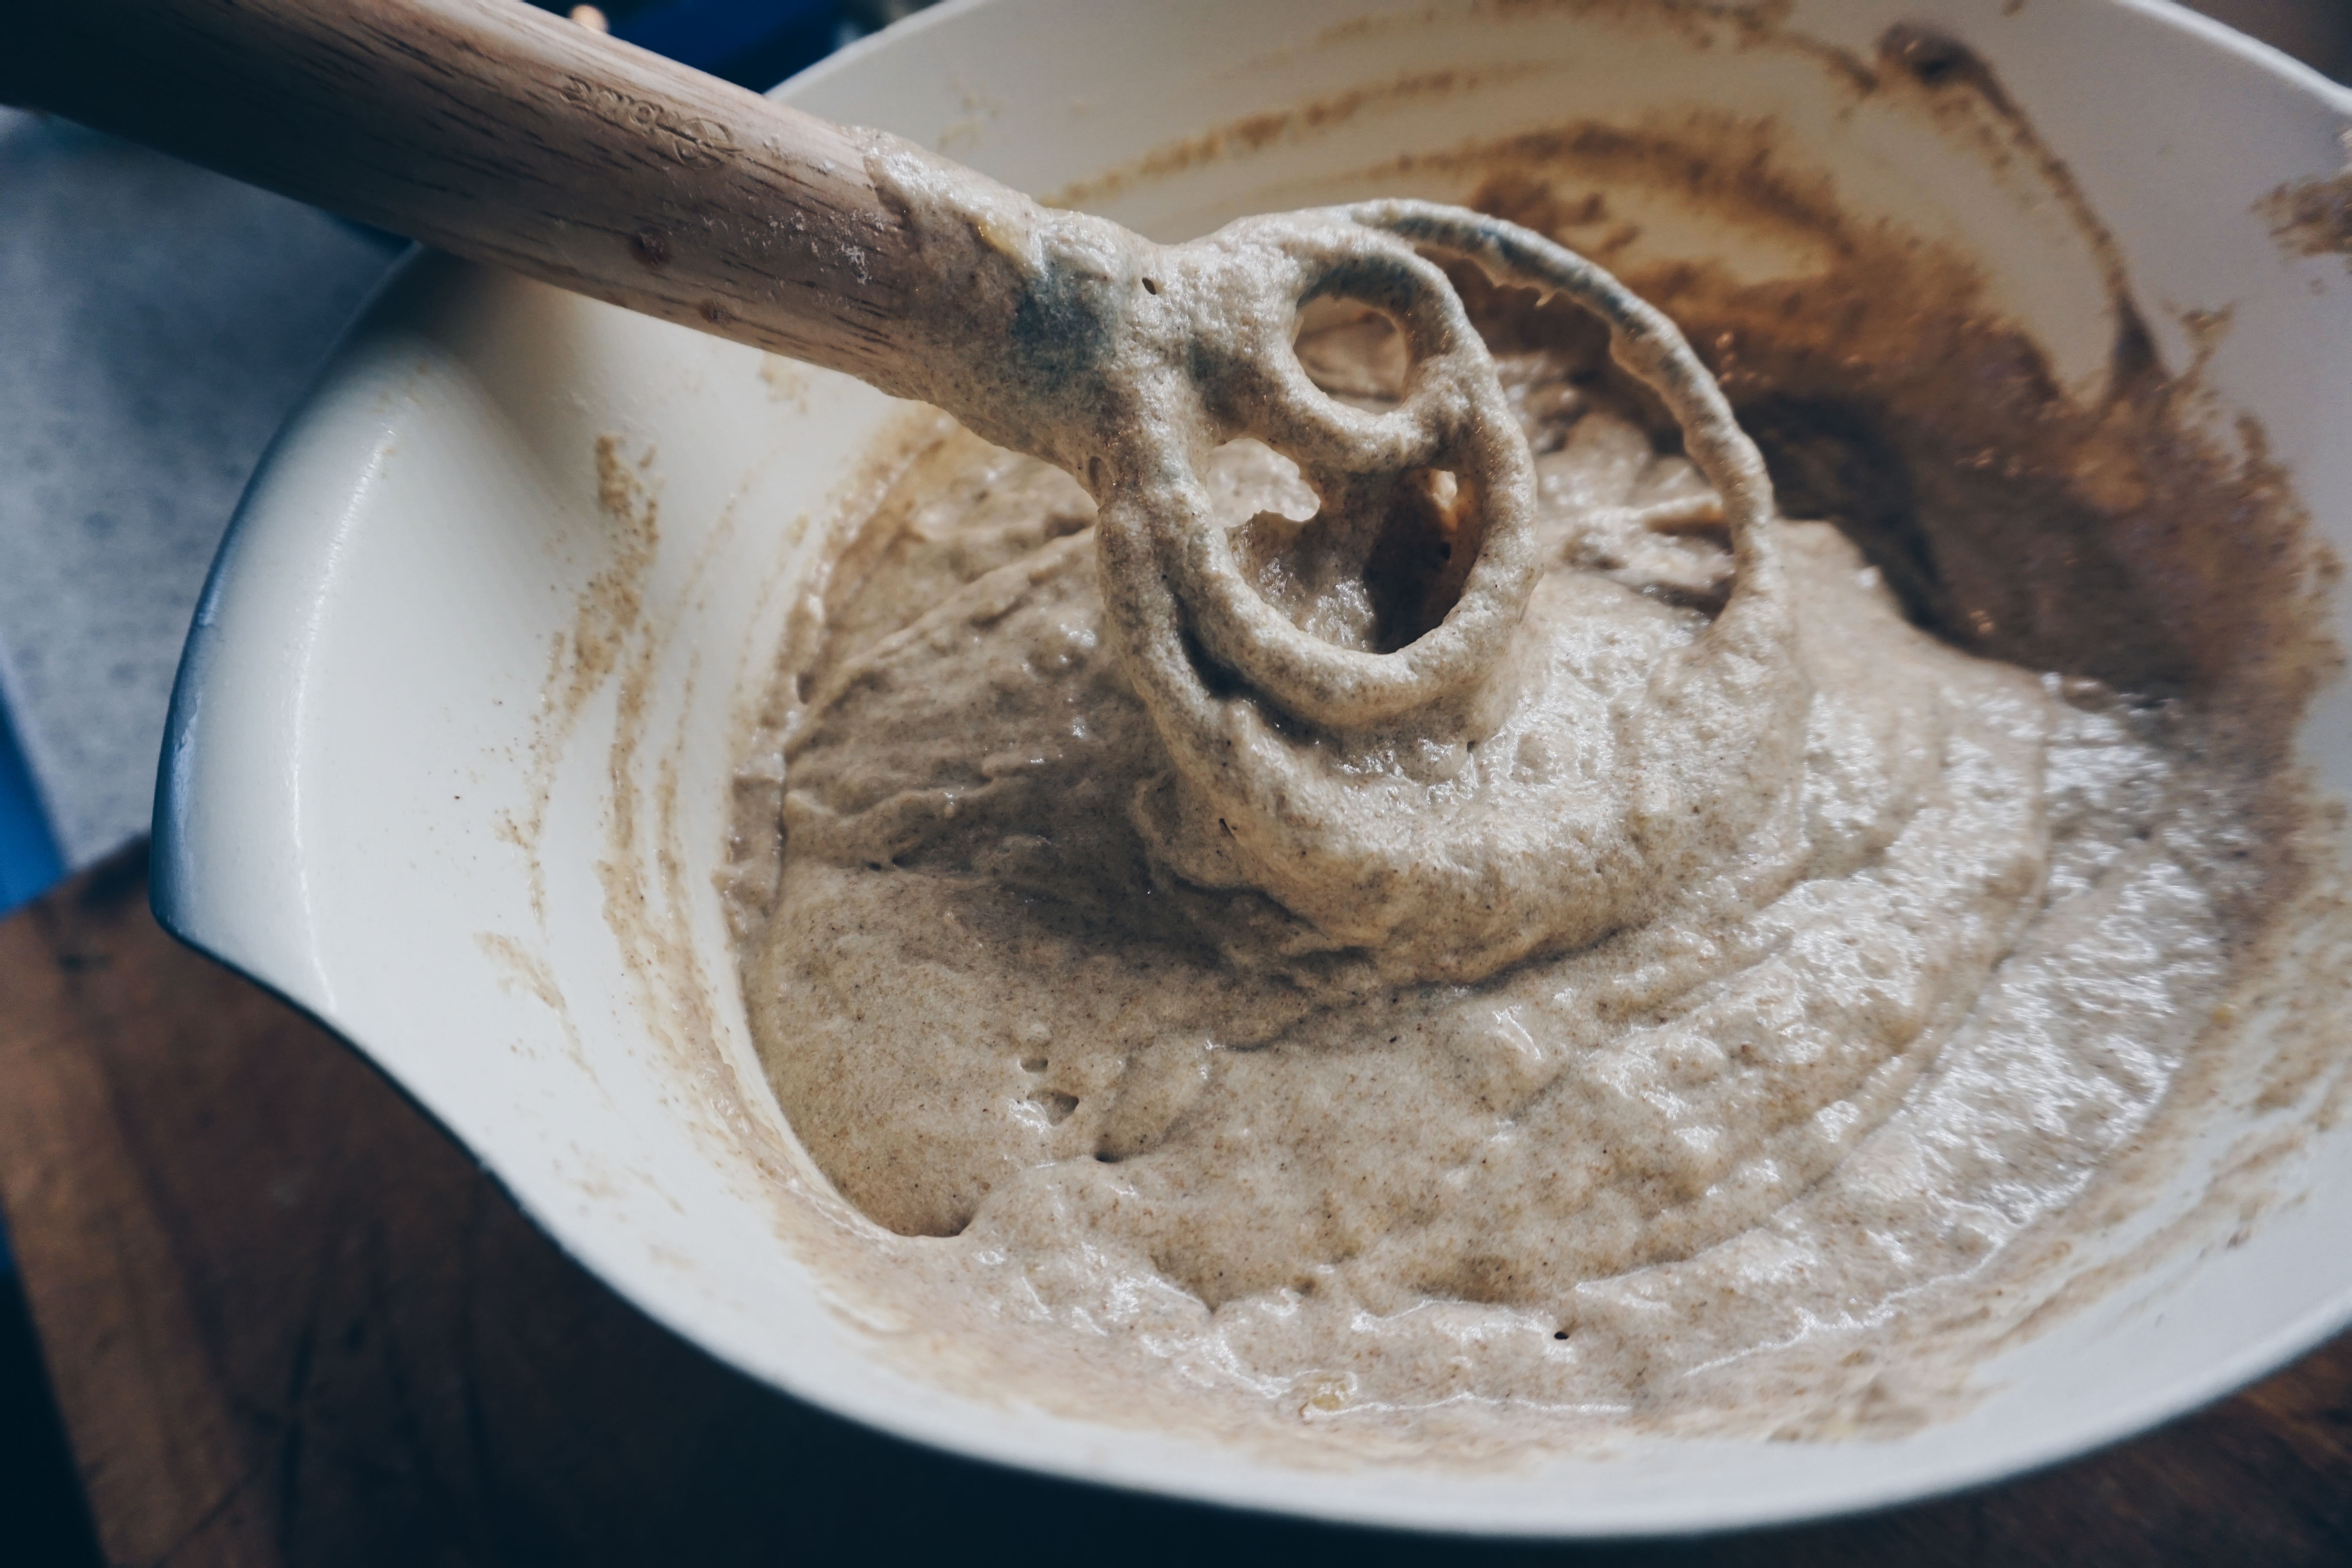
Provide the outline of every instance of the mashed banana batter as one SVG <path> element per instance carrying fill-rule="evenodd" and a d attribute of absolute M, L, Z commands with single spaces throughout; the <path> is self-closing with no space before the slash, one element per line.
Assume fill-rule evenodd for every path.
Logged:
<path fill-rule="evenodd" d="M 1781 516 L 1736 551 L 1717 496 L 1598 351 L 1516 342 L 1494 326 L 1499 370 L 1536 458 L 1542 577 L 1486 695 L 1449 733 L 1303 724 L 1198 649 L 1203 677 L 1246 721 L 1237 741 L 1346 785 L 1282 797 L 1245 845 L 1179 772 L 1107 638 L 1087 493 L 1056 469 L 955 433 L 925 458 L 849 551 L 785 748 L 781 881 L 743 959 L 754 1037 L 793 1130 L 845 1196 L 883 1226 L 963 1249 L 998 1314 L 1045 1321 L 1319 1409 L 1424 1407 L 1459 1396 L 1615 1412 L 1703 1394 L 1723 1368 L 1829 1324 L 1881 1321 L 1909 1294 L 1974 1271 L 2026 1226 L 2067 1204 L 2147 1121 L 2229 977 L 2231 868 L 2243 860 L 2247 803 L 2210 769 L 2189 707 L 1967 653 L 1921 628 L 1843 531 Z M 1217 452 L 1208 486 L 1258 592 L 1299 626 L 1346 647 L 1398 647 L 1448 562 L 1430 529 L 1355 574 L 1317 566 L 1313 492 L 1283 458 L 1240 441 Z M 1448 861 L 1353 888 L 1279 877 L 1286 830 L 1306 853 L 1353 834 L 1396 863 L 1396 825 L 1434 816 L 1460 825 Z M 1323 322 L 1299 347 L 1319 385 L 1375 408 L 1398 389 L 1399 342 L 1370 315 Z M 1416 905 L 1412 879 L 1502 892 L 1534 856 L 1557 859 L 1559 900 L 1538 919 L 1496 922 Z"/>

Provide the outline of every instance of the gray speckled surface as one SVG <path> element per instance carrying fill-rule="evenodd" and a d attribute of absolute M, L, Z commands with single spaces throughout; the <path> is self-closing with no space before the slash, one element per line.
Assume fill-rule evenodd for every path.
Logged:
<path fill-rule="evenodd" d="M 394 254 L 386 243 L 314 211 L 69 125 L 0 110 L 0 688 L 66 862 L 79 868 L 146 829 L 169 688 L 196 596 L 222 531 L 256 462 L 341 329 Z"/>

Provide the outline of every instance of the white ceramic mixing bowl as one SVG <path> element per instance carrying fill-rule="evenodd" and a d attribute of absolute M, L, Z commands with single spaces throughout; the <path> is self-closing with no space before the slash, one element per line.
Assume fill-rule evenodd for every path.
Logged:
<path fill-rule="evenodd" d="M 2352 1319 L 2352 1126 L 2311 1138 L 2273 1174 L 2270 1215 L 2231 1247 L 2182 1251 L 1980 1369 L 1975 1407 L 1897 1440 L 1835 1443 L 1627 1442 L 1612 1458 L 1548 1458 L 1490 1475 L 1372 1463 L 1293 1468 L 1254 1454 L 959 1393 L 923 1374 L 918 1330 L 862 1310 L 803 1245 L 831 1221 L 782 1191 L 812 1178 L 756 1079 L 712 875 L 726 855 L 731 772 L 823 522 L 857 490 L 862 450 L 904 411 L 861 385 L 498 274 L 425 256 L 410 263 L 368 310 L 254 481 L 216 566 L 179 677 L 157 821 L 155 903 L 168 926 L 331 1024 L 459 1137 L 560 1242 L 657 1321 L 780 1389 L 904 1436 L 1061 1475 L 1329 1518 L 1483 1531 L 1589 1534 L 1697 1530 L 1877 1505 L 2042 1464 L 2145 1426 L 2271 1369 Z M 815 112 L 894 130 L 1041 194 L 1147 165 L 1155 173 L 1096 187 L 1097 208 L 1168 238 L 1240 214 L 1359 195 L 1364 172 L 1410 150 L 1694 107 L 1777 118 L 1790 149 L 1833 176 L 1842 199 L 1974 252 L 2070 381 L 2095 383 L 2115 328 L 2098 267 L 2068 214 L 1927 120 L 1832 102 L 1838 49 L 1866 60 L 1890 22 L 1931 22 L 1978 49 L 2109 227 L 2168 365 L 2196 353 L 2185 311 L 2231 312 L 2205 374 L 2220 416 L 2252 413 L 2327 537 L 2352 553 L 2352 273 L 2342 255 L 2289 256 L 2255 206 L 2273 187 L 2340 171 L 2352 95 L 2185 12 L 2134 0 L 1797 0 L 1780 33 L 1808 47 L 1727 44 L 1738 5 L 1473 5 L 1389 0 L 970 0 L 854 48 L 784 89 Z M 2308 749 L 2336 789 L 2352 785 L 2352 702 L 2338 684 L 2308 726 Z M 1380 177 L 1405 194 L 1464 195 L 1439 171 Z M 2203 1190 L 2194 1158 L 2151 1214 L 2179 1213 Z M 600 506 L 596 442 L 609 436 L 614 494 Z"/>

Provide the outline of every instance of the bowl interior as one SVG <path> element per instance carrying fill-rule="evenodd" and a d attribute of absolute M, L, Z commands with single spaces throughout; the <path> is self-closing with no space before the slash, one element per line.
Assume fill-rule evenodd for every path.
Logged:
<path fill-rule="evenodd" d="M 1685 1531 L 1879 1504 L 2048 1461 L 2213 1396 L 2352 1318 L 2352 1129 L 2305 1135 L 2263 1177 L 2261 1220 L 2228 1247 L 2181 1247 L 1977 1373 L 1985 1396 L 1963 1415 L 1895 1440 L 1835 1445 L 1646 1442 L 1474 1477 L 1396 1464 L 1290 1468 L 1240 1451 L 968 1393 L 927 1372 L 950 1352 L 857 1287 L 859 1226 L 799 1152 L 753 1067 L 713 872 L 724 862 L 735 766 L 810 567 L 909 410 L 857 384 L 445 258 L 416 258 L 372 306 L 254 483 L 201 609 L 176 698 L 158 828 L 157 908 L 173 929 L 306 1006 L 362 1048 L 475 1152 L 561 1242 L 657 1319 L 754 1374 L 845 1414 L 970 1453 L 1153 1489 L 1360 1521 L 1562 1534 Z M 1460 199 L 1472 176 L 1423 153 L 1583 121 L 1636 127 L 1696 110 L 1770 125 L 1786 157 L 1832 182 L 1841 203 L 1972 256 L 2069 385 L 2093 393 L 2109 370 L 2118 266 L 2168 366 L 2204 365 L 2218 439 L 2251 413 L 2327 537 L 2352 552 L 2352 413 L 2340 390 L 2352 353 L 2352 280 L 2342 258 L 2284 255 L 2254 205 L 2281 183 L 2336 173 L 2347 97 L 2168 7 L 1807 0 L 1778 33 L 1676 7 L 1437 5 L 971 0 L 853 49 L 784 90 L 814 112 L 897 131 L 1038 194 L 1063 193 L 1160 237 L 1182 237 L 1238 214 L 1391 193 Z M 1971 44 L 2069 172 L 2081 203 L 2053 200 L 2050 172 L 1996 158 L 1976 131 L 1853 91 L 1889 24 L 1925 18 Z M 2221 1116 L 2166 1194 L 2114 1237 L 2116 1253 L 2212 1200 L 2214 1175 L 2260 1127 Z M 2336 789 L 2352 793 L 2352 703 L 2339 681 L 2310 720 L 2306 750 Z M 1726 237 L 1663 207 L 1646 216 L 1653 246 L 1720 248 Z M 1755 237 L 1739 266 L 1801 270 L 1807 258 Z M 2197 310 L 2230 313 L 2218 343 L 2199 338 Z"/>

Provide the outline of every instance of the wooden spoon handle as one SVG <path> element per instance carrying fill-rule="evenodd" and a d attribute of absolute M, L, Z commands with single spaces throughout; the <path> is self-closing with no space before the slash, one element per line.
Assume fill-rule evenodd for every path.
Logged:
<path fill-rule="evenodd" d="M 912 392 L 927 384 L 905 330 L 917 300 L 928 294 L 934 310 L 945 282 L 908 242 L 904 213 L 878 193 L 867 160 L 876 141 L 510 0 L 0 0 L 0 100 L 50 110 L 278 192 L 591 296 Z"/>

